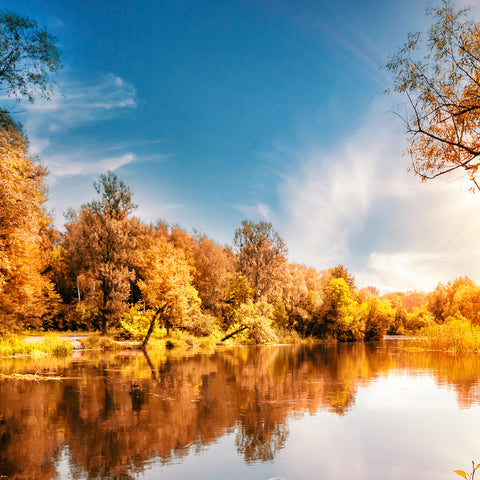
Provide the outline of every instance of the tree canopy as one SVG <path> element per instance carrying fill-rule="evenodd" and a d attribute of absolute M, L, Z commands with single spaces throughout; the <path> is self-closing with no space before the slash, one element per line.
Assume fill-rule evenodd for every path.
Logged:
<path fill-rule="evenodd" d="M 386 66 L 393 75 L 392 91 L 396 91 L 406 96 L 407 102 L 405 115 L 401 115 L 404 120 L 409 141 L 408 153 L 411 158 L 411 169 L 424 180 L 431 179 L 450 173 L 461 172 L 473 183 L 472 190 L 480 190 L 480 185 L 477 176 L 480 165 L 480 24 L 471 20 L 468 16 L 468 9 L 456 10 L 449 0 L 444 0 L 442 7 L 426 10 L 432 18 L 432 24 L 426 32 L 418 32 L 409 34 L 407 41 Z"/>
<path fill-rule="evenodd" d="M 13 322 L 21 324 L 35 322 L 48 306 L 47 296 L 54 297 L 52 284 L 42 273 L 45 268 L 45 258 L 42 253 L 44 239 L 43 236 L 50 222 L 43 208 L 43 204 L 46 199 L 46 189 L 44 181 L 46 171 L 37 161 L 28 154 L 28 142 L 20 127 L 14 123 L 7 114 L 2 113 L 0 124 L 0 327 Z"/>
<path fill-rule="evenodd" d="M 243 221 L 241 228 L 237 229 L 234 236 L 234 245 L 238 254 L 239 267 L 241 272 L 248 280 L 255 293 L 255 297 L 270 296 L 274 293 L 277 281 L 282 274 L 282 268 L 286 263 L 287 248 L 283 240 L 273 227 L 271 223 L 262 221 L 255 223 L 251 221 Z"/>
<path fill-rule="evenodd" d="M 4 9 L 0 11 L 0 89 L 5 93 L 18 99 L 26 99 L 30 102 L 34 101 L 36 94 L 48 99 L 51 95 L 55 84 L 54 76 L 58 73 L 61 66 L 60 53 L 56 43 L 56 38 L 43 27 L 38 26 L 37 22 L 29 18 Z"/>
<path fill-rule="evenodd" d="M 78 212 L 70 212 L 66 228 L 68 233 L 64 238 L 64 247 L 73 249 L 66 254 L 70 257 L 70 264 L 75 270 L 77 291 L 82 282 L 84 291 L 88 292 L 88 297 L 98 309 L 102 330 L 106 334 L 108 322 L 115 322 L 122 311 L 126 309 L 126 301 L 130 292 L 130 282 L 133 278 L 133 271 L 131 267 L 131 252 L 134 248 L 134 238 L 132 234 L 136 221 L 128 218 L 135 206 L 131 200 L 130 189 L 114 174 L 110 172 L 101 176 L 94 186 L 100 198 L 82 206 Z"/>

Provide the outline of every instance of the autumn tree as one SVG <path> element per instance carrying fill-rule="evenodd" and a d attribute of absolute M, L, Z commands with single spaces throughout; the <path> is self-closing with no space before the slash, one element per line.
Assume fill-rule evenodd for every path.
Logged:
<path fill-rule="evenodd" d="M 237 273 L 230 276 L 224 289 L 222 301 L 222 316 L 224 325 L 228 327 L 234 320 L 235 314 L 242 305 L 253 299 L 253 291 L 246 277 Z"/>
<path fill-rule="evenodd" d="M 473 281 L 467 277 L 459 277 L 454 280 L 450 281 L 445 284 L 438 284 L 434 290 L 427 295 L 426 300 L 426 305 L 428 309 L 434 317 L 436 323 L 443 323 L 449 316 L 453 316 L 458 309 L 459 303 L 458 301 L 460 297 L 464 297 L 464 292 L 465 293 L 470 292 L 476 287 Z M 459 290 L 463 293 L 458 295 L 456 294 Z"/>
<path fill-rule="evenodd" d="M 456 10 L 449 0 L 444 0 L 442 7 L 429 9 L 428 14 L 434 19 L 431 27 L 424 33 L 417 32 L 409 35 L 406 43 L 386 66 L 393 75 L 392 90 L 405 95 L 407 102 L 407 113 L 403 116 L 409 141 L 408 153 L 411 158 L 411 169 L 424 180 L 431 179 L 454 172 L 461 172 L 473 182 L 472 189 L 480 189 L 477 177 L 480 161 L 480 24 L 472 21 L 467 16 L 468 9 Z"/>
<path fill-rule="evenodd" d="M 253 289 L 255 299 L 263 297 L 270 298 L 278 294 L 279 281 L 286 263 L 287 248 L 283 240 L 280 236 L 274 229 L 271 223 L 262 221 L 258 223 L 250 221 L 243 221 L 241 228 L 237 229 L 234 236 L 234 244 L 235 250 L 238 255 L 239 270 L 248 280 L 250 285 Z"/>
<path fill-rule="evenodd" d="M 195 238 L 178 225 L 172 225 L 169 229 L 169 241 L 177 248 L 181 249 L 184 253 L 185 257 L 189 264 L 194 265 L 195 262 L 194 257 L 194 250 L 196 242 Z"/>
<path fill-rule="evenodd" d="M 184 253 L 180 248 L 176 247 L 163 236 L 151 234 L 144 237 L 141 241 L 140 247 L 136 255 L 136 260 L 139 271 L 139 279 L 137 283 L 142 295 L 142 299 L 147 307 L 154 311 L 142 346 L 146 346 L 157 322 L 161 321 L 166 327 L 168 336 L 168 330 L 173 326 L 181 324 L 187 321 L 190 314 L 199 309 L 200 300 L 196 291 L 192 284 L 191 266 L 186 259 Z"/>
<path fill-rule="evenodd" d="M 41 318 L 46 314 L 51 301 L 56 302 L 57 298 L 52 284 L 43 273 L 46 267 L 45 256 L 41 253 L 44 247 L 42 236 L 50 222 L 42 205 L 46 201 L 45 170 L 36 159 L 28 155 L 28 142 L 21 130 L 6 113 L 0 113 L 0 322 L 4 328 L 12 325 L 23 326 L 33 322 L 37 326 L 41 325 Z"/>
<path fill-rule="evenodd" d="M 389 328 L 395 321 L 395 311 L 387 300 L 380 300 L 376 297 L 371 297 L 362 303 L 359 307 L 359 315 L 364 325 L 364 336 L 365 340 L 377 340 L 382 338 L 387 332 Z"/>
<path fill-rule="evenodd" d="M 426 305 L 420 307 L 414 307 L 412 311 L 406 314 L 406 318 L 404 322 L 404 327 L 407 332 L 414 333 L 423 328 L 429 325 L 434 323 L 434 319 L 432 313 L 428 309 Z"/>
<path fill-rule="evenodd" d="M 358 305 L 352 297 L 350 288 L 344 278 L 331 278 L 326 290 L 326 296 L 323 307 L 324 311 L 324 315 L 323 324 L 319 325 L 320 329 L 315 332 L 318 336 L 329 336 L 344 341 L 359 340 L 363 339 L 365 327 L 365 323 L 362 318 L 358 315 Z"/>
<path fill-rule="evenodd" d="M 315 269 L 296 264 L 287 264 L 281 281 L 282 293 L 281 298 L 282 306 L 289 320 L 283 326 L 289 328 L 293 328 L 303 335 L 308 335 L 317 329 L 321 307 L 323 300 L 322 280 L 319 273 Z"/>
<path fill-rule="evenodd" d="M 48 268 L 48 256 L 44 253 L 46 233 L 50 221 L 43 208 L 46 197 L 45 179 L 46 171 L 37 160 L 28 154 L 28 140 L 22 130 L 3 109 L 0 113 L 0 323 L 2 328 L 32 324 L 40 327 L 45 315 L 53 314 L 51 310 L 58 302 L 58 297 L 45 273 Z M 53 84 L 53 76 L 60 69 L 60 56 L 53 37 L 43 28 L 39 28 L 35 21 L 6 10 L 0 10 L 0 90 L 7 96 L 33 101 L 36 93 L 48 98 Z"/>
<path fill-rule="evenodd" d="M 470 283 L 466 283 L 459 285 L 456 289 L 452 299 L 444 308 L 442 313 L 445 319 L 451 316 L 452 317 L 459 313 L 473 324 L 480 325 L 480 286 L 476 285 L 472 282 Z"/>
<path fill-rule="evenodd" d="M 100 198 L 82 206 L 79 212 L 70 212 L 66 227 L 67 233 L 64 240 L 64 247 L 69 257 L 69 262 L 76 278 L 75 288 L 79 299 L 83 288 L 98 310 L 98 316 L 102 332 L 106 333 L 109 322 L 118 320 L 119 314 L 126 309 L 126 303 L 130 290 L 130 283 L 134 278 L 132 263 L 132 253 L 135 243 L 132 229 L 137 221 L 129 217 L 136 206 L 132 203 L 130 190 L 113 172 L 99 176 L 98 181 L 94 182 L 94 187 Z"/>
<path fill-rule="evenodd" d="M 37 94 L 49 99 L 54 86 L 54 76 L 61 68 L 60 53 L 56 45 L 56 39 L 43 27 L 38 26 L 37 22 L 29 18 L 4 9 L 0 11 L 0 89 L 5 93 L 18 99 L 25 98 L 32 103 Z"/>
<path fill-rule="evenodd" d="M 197 290 L 202 302 L 203 307 L 217 314 L 221 313 L 222 299 L 227 285 L 235 270 L 236 264 L 236 260 L 234 254 L 229 248 L 221 247 L 204 235 L 197 239 L 192 251 L 193 263 L 194 267 L 193 276 L 193 284 Z"/>
<path fill-rule="evenodd" d="M 421 307 L 425 305 L 427 301 L 427 294 L 421 291 L 413 290 L 414 291 L 399 292 L 395 292 L 386 294 L 382 296 L 382 299 L 389 301 L 393 308 L 398 309 L 402 309 L 408 312 L 412 312 L 415 307 Z"/>
<path fill-rule="evenodd" d="M 355 278 L 348 270 L 344 265 L 340 264 L 335 267 L 328 269 L 325 276 L 325 280 L 328 282 L 333 278 L 340 279 L 338 278 L 343 278 L 351 290 L 356 290 Z"/>

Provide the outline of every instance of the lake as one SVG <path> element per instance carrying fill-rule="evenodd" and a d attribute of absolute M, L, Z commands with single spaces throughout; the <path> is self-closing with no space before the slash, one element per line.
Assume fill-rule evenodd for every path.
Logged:
<path fill-rule="evenodd" d="M 480 461 L 480 356 L 454 356 L 443 353 L 404 351 L 402 340 L 385 340 L 377 343 L 303 346 L 230 347 L 207 350 L 175 350 L 145 356 L 140 351 L 94 355 L 88 353 L 72 358 L 3 359 L 0 363 L 0 374 L 32 374 L 51 376 L 49 380 L 0 379 L 0 474 L 9 480 L 88 479 L 231 479 L 266 480 L 276 477 L 292 480 L 315 479 L 330 480 L 342 478 L 365 480 L 454 479 L 454 469 L 468 470 L 472 460 Z"/>

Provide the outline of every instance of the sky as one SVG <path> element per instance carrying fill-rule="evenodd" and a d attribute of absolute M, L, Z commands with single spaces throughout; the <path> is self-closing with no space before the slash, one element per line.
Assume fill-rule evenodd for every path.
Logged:
<path fill-rule="evenodd" d="M 287 243 L 290 261 L 323 270 L 342 263 L 353 273 L 359 286 L 375 285 L 383 292 L 399 290 L 432 290 L 436 285 L 466 275 L 480 282 L 480 195 L 469 193 L 466 181 L 443 178 L 425 184 L 408 172 L 409 160 L 403 153 L 406 145 L 405 127 L 395 113 L 406 99 L 384 93 L 392 81 L 384 66 L 406 39 L 408 32 L 423 30 L 430 23 L 424 9 L 438 3 L 419 0 L 315 0 L 170 0 L 5 0 L 1 7 L 29 16 L 55 35 L 62 53 L 63 69 L 57 80 L 58 90 L 48 102 L 39 100 L 16 113 L 30 140 L 30 148 L 48 168 L 49 197 L 47 206 L 58 228 L 64 224 L 64 213 L 96 198 L 92 183 L 100 174 L 113 170 L 133 191 L 137 217 L 146 222 L 165 221 L 205 233 L 219 244 L 231 244 L 234 233 L 244 219 L 270 221 Z M 458 6 L 472 5 L 472 15 L 479 19 L 477 1 L 456 0 Z"/>

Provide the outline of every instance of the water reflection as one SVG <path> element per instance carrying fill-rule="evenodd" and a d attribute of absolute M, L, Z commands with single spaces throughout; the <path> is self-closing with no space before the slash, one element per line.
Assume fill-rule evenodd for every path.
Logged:
<path fill-rule="evenodd" d="M 405 352 L 395 341 L 363 345 L 232 348 L 199 353 L 173 351 L 166 354 L 146 356 L 139 354 L 84 357 L 75 361 L 50 358 L 30 360 L 5 360 L 0 363 L 0 373 L 31 373 L 60 375 L 62 380 L 34 381 L 0 380 L 0 474 L 15 480 L 47 480 L 53 478 L 60 463 L 68 465 L 70 478 L 136 479 L 152 461 L 161 464 L 177 461 L 192 453 L 197 453 L 226 434 L 233 434 L 236 452 L 249 464 L 272 461 L 288 441 L 290 418 L 325 411 L 341 418 L 353 409 L 359 389 L 393 371 L 414 375 L 431 375 L 439 385 L 447 385 L 455 389 L 459 405 L 464 409 L 480 401 L 480 360 L 478 356 L 453 357 L 445 354 Z"/>

